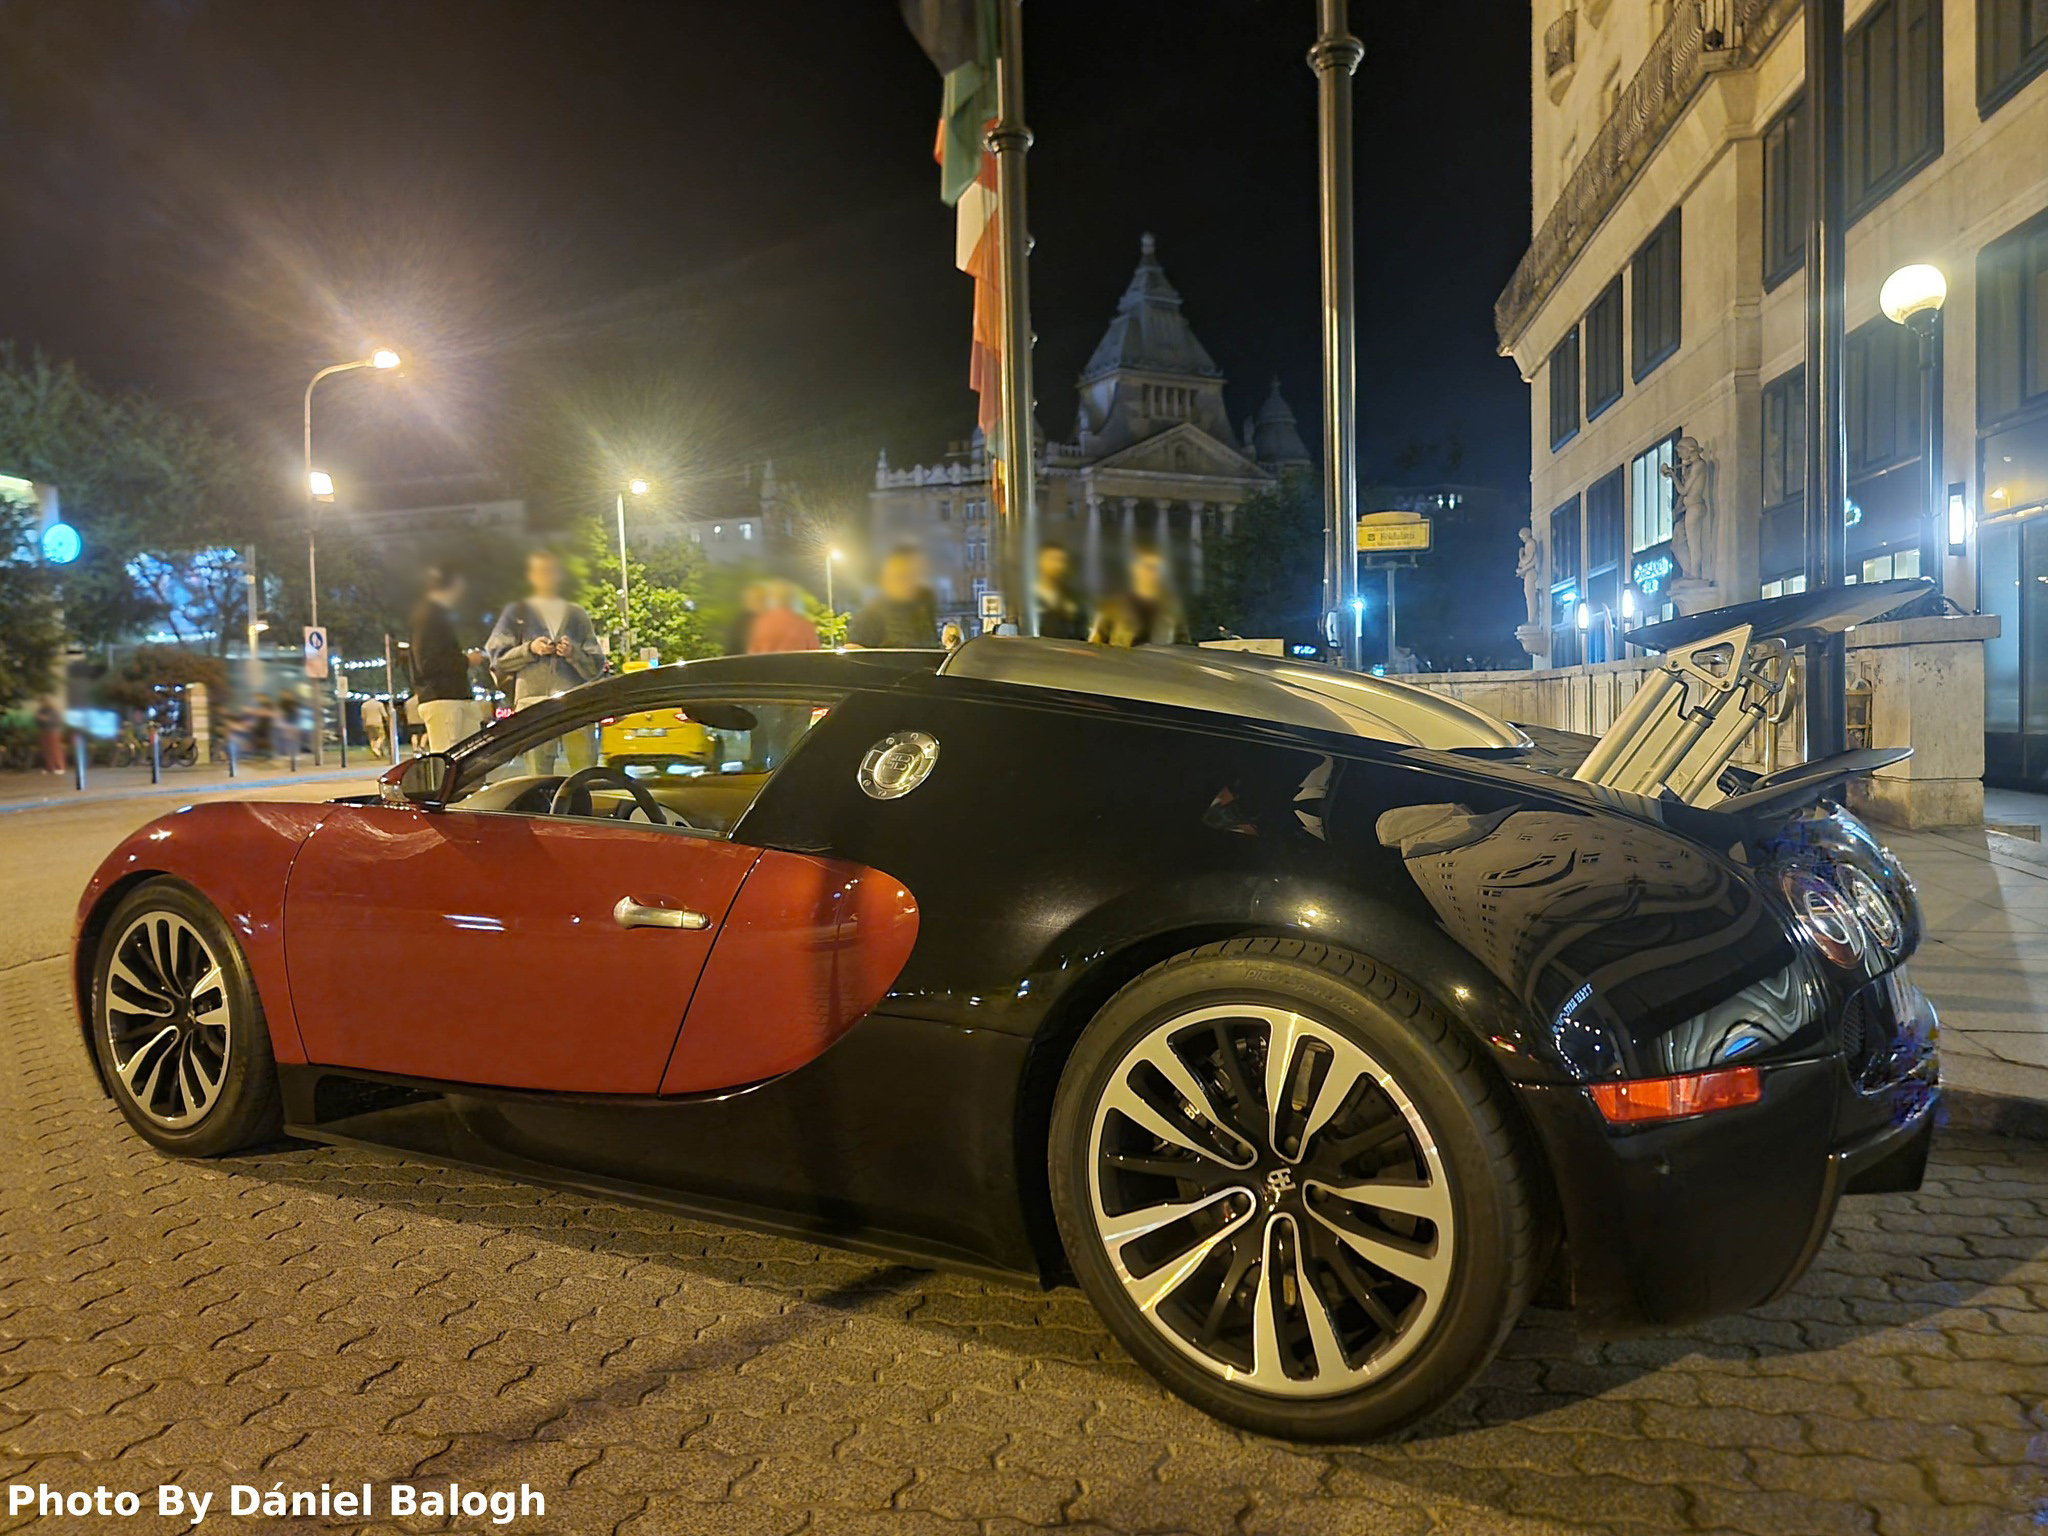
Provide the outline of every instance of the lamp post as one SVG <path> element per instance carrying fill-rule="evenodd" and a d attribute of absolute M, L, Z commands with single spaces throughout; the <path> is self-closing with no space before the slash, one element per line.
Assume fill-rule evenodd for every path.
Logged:
<path fill-rule="evenodd" d="M 379 348 L 367 358 L 330 365 L 317 371 L 310 380 L 305 393 L 303 415 L 304 477 L 303 484 L 307 497 L 308 571 L 309 579 L 309 624 L 319 626 L 317 570 L 317 503 L 322 497 L 321 481 L 325 481 L 325 499 L 332 499 L 333 490 L 331 478 L 322 474 L 317 481 L 313 463 L 312 408 L 314 390 L 318 383 L 331 375 L 367 368 L 383 371 L 397 368 L 402 360 L 395 351 Z M 317 703 L 314 708 L 313 743 L 315 765 L 319 766 L 323 758 L 321 712 Z"/>
<path fill-rule="evenodd" d="M 830 547 L 827 552 L 825 567 L 825 577 L 828 614 L 834 622 L 835 629 L 838 614 L 834 594 L 834 569 L 837 563 L 842 557 L 842 552 L 836 547 Z"/>
<path fill-rule="evenodd" d="M 643 495 L 648 491 L 648 483 L 642 478 L 636 476 L 617 492 L 616 513 L 621 565 L 619 583 L 621 622 L 621 665 L 625 659 L 624 653 L 631 650 L 633 634 L 628 607 L 629 586 L 628 569 L 628 553 L 625 514 L 625 500 L 628 493 L 636 497 Z"/>
<path fill-rule="evenodd" d="M 1941 411 L 1941 310 L 1948 290 L 1943 272 L 1931 264 L 1909 264 L 1892 273 L 1880 290 L 1880 307 L 1888 319 L 1911 330 L 1917 336 L 1921 384 L 1922 426 L 1922 476 L 1926 490 L 1926 513 L 1921 544 L 1923 564 L 1921 574 L 1935 576 L 1938 592 L 1943 588 L 1942 529 L 1945 507 L 1940 421 Z"/>
<path fill-rule="evenodd" d="M 1364 46 L 1348 29 L 1347 0 L 1318 0 L 1319 38 L 1307 57 L 1319 84 L 1319 190 L 1324 372 L 1324 611 L 1333 618 L 1359 598 L 1357 534 L 1356 313 L 1355 309 L 1352 76 L 1363 58 Z M 1364 670 L 1362 630 L 1355 624 L 1344 662 L 1354 670 Z"/>

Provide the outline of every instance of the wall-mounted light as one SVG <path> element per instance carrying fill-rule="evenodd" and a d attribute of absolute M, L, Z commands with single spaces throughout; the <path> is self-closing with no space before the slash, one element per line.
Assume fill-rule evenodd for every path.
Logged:
<path fill-rule="evenodd" d="M 1951 555 L 1959 556 L 1967 554 L 1970 519 L 1966 483 L 1952 482 L 1947 487 L 1947 528 L 1948 550 Z"/>
<path fill-rule="evenodd" d="M 1590 630 L 1590 615 L 1591 607 L 1590 603 L 1579 603 L 1576 608 L 1576 625 L 1579 631 L 1583 633 Z"/>

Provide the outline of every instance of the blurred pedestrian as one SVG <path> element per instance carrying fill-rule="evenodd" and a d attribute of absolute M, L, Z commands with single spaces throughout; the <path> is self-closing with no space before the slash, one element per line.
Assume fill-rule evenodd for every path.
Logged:
<path fill-rule="evenodd" d="M 428 568 L 426 592 L 412 614 L 410 655 L 412 672 L 429 752 L 444 752 L 482 727 L 482 710 L 470 683 L 470 669 L 486 659 L 482 649 L 464 647 L 458 638 L 457 617 L 466 589 L 465 575 L 454 566 L 438 565 Z"/>
<path fill-rule="evenodd" d="M 1035 583 L 1039 619 L 1038 632 L 1042 637 L 1084 641 L 1090 635 L 1087 617 L 1080 602 L 1071 589 L 1071 557 L 1069 551 L 1058 543 L 1049 542 L 1039 546 Z"/>
<path fill-rule="evenodd" d="M 390 738 L 389 733 L 390 715 L 384 700 L 371 696 L 363 704 L 360 711 L 362 724 L 372 755 L 380 759 L 389 757 Z"/>
<path fill-rule="evenodd" d="M 882 561 L 877 593 L 852 616 L 848 627 L 847 646 L 856 649 L 936 649 L 940 647 L 936 601 L 927 583 L 924 553 L 916 545 L 904 544 L 891 549 Z"/>
<path fill-rule="evenodd" d="M 763 605 L 753 620 L 747 644 L 748 654 L 815 650 L 821 648 L 817 628 L 801 613 L 801 598 L 793 583 L 778 581 L 768 586 L 763 596 Z"/>
<path fill-rule="evenodd" d="M 296 759 L 299 749 L 299 701 L 295 693 L 285 687 L 278 694 L 272 719 L 273 756 Z"/>
<path fill-rule="evenodd" d="M 61 774 L 65 765 L 65 753 L 63 735 L 65 720 L 62 712 L 53 699 L 46 697 L 39 704 L 34 717 L 39 736 L 43 772 L 47 774 Z"/>
<path fill-rule="evenodd" d="M 587 609 L 563 596 L 564 574 L 559 559 L 546 550 L 535 550 L 526 561 L 530 596 L 507 605 L 500 615 L 485 650 L 502 687 L 509 679 L 514 711 L 525 709 L 598 677 L 605 660 Z M 575 731 L 559 740 L 570 771 L 595 764 L 596 740 L 590 731 Z M 551 742 L 529 755 L 529 771 L 540 776 L 553 772 L 556 743 Z"/>
<path fill-rule="evenodd" d="M 1093 643 L 1126 648 L 1150 644 L 1186 644 L 1192 642 L 1185 615 L 1171 590 L 1164 557 L 1157 549 L 1141 546 L 1130 557 L 1127 590 L 1106 600 L 1098 612 L 1088 638 Z"/>
<path fill-rule="evenodd" d="M 941 631 L 941 646 L 949 653 L 959 649 L 964 642 L 964 634 L 961 624 L 955 620 L 947 620 Z"/>
<path fill-rule="evenodd" d="M 728 655 L 747 654 L 750 650 L 755 623 L 767 606 L 768 596 L 768 584 L 756 581 L 747 584 L 740 593 L 737 611 L 726 637 L 724 653 Z"/>

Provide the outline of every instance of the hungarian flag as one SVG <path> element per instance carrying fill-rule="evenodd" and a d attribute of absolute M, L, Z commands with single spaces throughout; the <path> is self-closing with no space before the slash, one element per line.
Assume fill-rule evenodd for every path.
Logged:
<path fill-rule="evenodd" d="M 975 279 L 970 382 L 979 395 L 979 421 L 990 454 L 999 454 L 1001 317 L 995 159 L 985 146 L 985 133 L 997 114 L 996 91 L 997 19 L 994 0 L 899 0 L 905 22 L 943 78 L 942 106 L 934 154 L 941 169 L 941 200 L 956 208 L 956 266 Z"/>

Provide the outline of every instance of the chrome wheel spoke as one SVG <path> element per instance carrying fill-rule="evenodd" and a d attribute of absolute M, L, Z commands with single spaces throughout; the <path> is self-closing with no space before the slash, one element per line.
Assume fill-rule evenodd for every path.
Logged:
<path fill-rule="evenodd" d="M 125 1063 L 117 1062 L 116 1073 L 132 1098 L 146 1104 L 152 1098 L 168 1056 L 175 1048 L 177 1029 L 170 1027 L 159 1031 L 134 1050 Z M 146 1067 L 149 1071 L 146 1083 L 138 1084 L 137 1080 Z"/>
<path fill-rule="evenodd" d="M 1248 1190 L 1226 1190 L 1198 1200 L 1153 1207 L 1120 1218 L 1098 1215 L 1098 1225 L 1126 1291 L 1141 1310 L 1149 1312 L 1199 1270 L 1218 1246 L 1251 1219 L 1257 1203 Z M 1141 1275 L 1134 1275 L 1123 1259 L 1123 1248 L 1131 1242 L 1175 1224 L 1233 1195 L 1242 1198 L 1244 1208 L 1215 1230 L 1196 1236 L 1188 1246 Z"/>
<path fill-rule="evenodd" d="M 1327 1183 L 1317 1180 L 1305 1180 L 1305 1188 L 1312 1193 L 1326 1194 L 1340 1201 L 1374 1210 L 1423 1219 L 1439 1227 L 1450 1221 L 1449 1191 L 1440 1183 L 1431 1181 L 1376 1179 L 1344 1184 Z"/>
<path fill-rule="evenodd" d="M 118 952 L 109 969 L 108 981 L 110 991 L 117 983 L 126 992 L 115 999 L 122 1011 L 168 1017 L 176 1008 L 176 1000 L 158 979 L 145 977 Z"/>
<path fill-rule="evenodd" d="M 1337 1333 L 1337 1326 L 1309 1272 L 1305 1245 L 1297 1241 L 1294 1248 L 1295 1269 L 1300 1308 L 1307 1327 L 1317 1379 L 1327 1381 L 1342 1380 L 1352 1367 Z"/>
<path fill-rule="evenodd" d="M 1448 1255 L 1438 1256 L 1432 1244 L 1428 1249 L 1409 1240 L 1386 1235 L 1365 1233 L 1333 1222 L 1313 1210 L 1311 1215 L 1321 1221 L 1346 1245 L 1370 1266 L 1407 1283 L 1431 1296 L 1439 1294 L 1449 1269 Z"/>
<path fill-rule="evenodd" d="M 1122 1081 L 1103 1099 L 1104 1108 L 1117 1111 L 1158 1139 L 1203 1159 L 1228 1167 L 1233 1165 L 1213 1148 L 1205 1145 L 1148 1101 L 1126 1082 Z"/>

